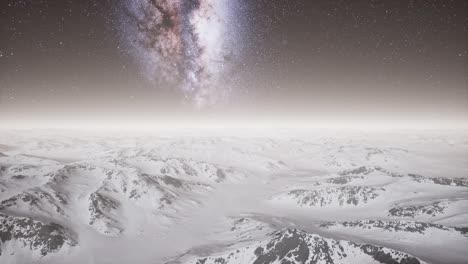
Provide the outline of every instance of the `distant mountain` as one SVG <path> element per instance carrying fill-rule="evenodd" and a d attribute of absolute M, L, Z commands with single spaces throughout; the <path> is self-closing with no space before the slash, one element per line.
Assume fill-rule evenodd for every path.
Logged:
<path fill-rule="evenodd" d="M 344 187 L 318 189 L 316 190 L 305 190 L 303 189 L 293 190 L 283 194 L 278 195 L 272 198 L 271 200 L 286 203 L 294 203 L 300 206 L 317 206 L 321 207 L 330 206 L 355 206 L 366 203 L 371 200 L 375 199 L 386 190 L 383 188 L 378 188 L 363 186 L 343 186 Z"/>

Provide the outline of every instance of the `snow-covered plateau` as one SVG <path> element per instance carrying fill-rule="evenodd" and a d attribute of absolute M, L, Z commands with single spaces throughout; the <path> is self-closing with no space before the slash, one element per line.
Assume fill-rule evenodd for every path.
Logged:
<path fill-rule="evenodd" d="M 468 131 L 414 130 L 403 131 L 313 130 L 267 130 L 261 131 L 162 130 L 141 132 L 40 130 L 0 130 L 0 263 L 87 263 L 210 264 L 403 263 L 468 263 Z"/>

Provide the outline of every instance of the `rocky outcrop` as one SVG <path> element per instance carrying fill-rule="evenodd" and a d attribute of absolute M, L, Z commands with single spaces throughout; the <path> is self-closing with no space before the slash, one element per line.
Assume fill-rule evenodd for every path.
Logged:
<path fill-rule="evenodd" d="M 202 257 L 189 257 L 174 263 L 207 264 L 271 264 L 275 263 L 290 264 L 322 263 L 325 264 L 359 262 L 359 263 L 416 264 L 421 263 L 417 258 L 405 253 L 386 248 L 367 244 L 360 244 L 348 241 L 328 239 L 317 235 L 308 233 L 295 229 L 288 229 L 273 232 L 263 240 L 240 248 L 231 249 L 221 254 L 214 254 L 210 256 Z"/>
<path fill-rule="evenodd" d="M 23 247 L 28 248 L 33 251 L 38 251 L 42 256 L 59 251 L 60 250 L 65 247 L 72 247 L 77 244 L 75 239 L 71 233 L 61 225 L 54 223 L 47 223 L 24 217 L 14 217 L 0 214 L 0 240 L 1 244 L 9 243 L 11 241 L 15 241 Z M 0 256 L 2 253 L 0 250 Z"/>

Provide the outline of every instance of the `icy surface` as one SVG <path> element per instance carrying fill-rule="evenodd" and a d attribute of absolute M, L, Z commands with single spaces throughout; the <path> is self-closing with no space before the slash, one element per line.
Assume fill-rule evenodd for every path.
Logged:
<path fill-rule="evenodd" d="M 312 130 L 308 131 L 178 131 L 138 132 L 137 133 L 53 131 L 0 131 L 0 263 L 237 263 L 466 263 L 468 258 L 468 131 L 376 131 L 372 132 Z"/>

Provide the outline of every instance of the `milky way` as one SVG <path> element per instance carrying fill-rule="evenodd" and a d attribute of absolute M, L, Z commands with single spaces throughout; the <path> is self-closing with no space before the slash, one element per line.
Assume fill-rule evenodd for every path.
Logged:
<path fill-rule="evenodd" d="M 123 30 L 123 35 L 127 42 L 133 49 L 133 53 L 144 69 L 145 75 L 151 80 L 165 80 L 182 92 L 186 98 L 199 107 L 212 105 L 227 97 L 231 90 L 230 84 L 233 78 L 231 71 L 238 50 L 239 34 L 239 22 L 234 10 L 239 0 L 232 1 L 224 0 L 133 0 L 124 2 L 125 14 L 121 16 L 121 23 Z"/>

